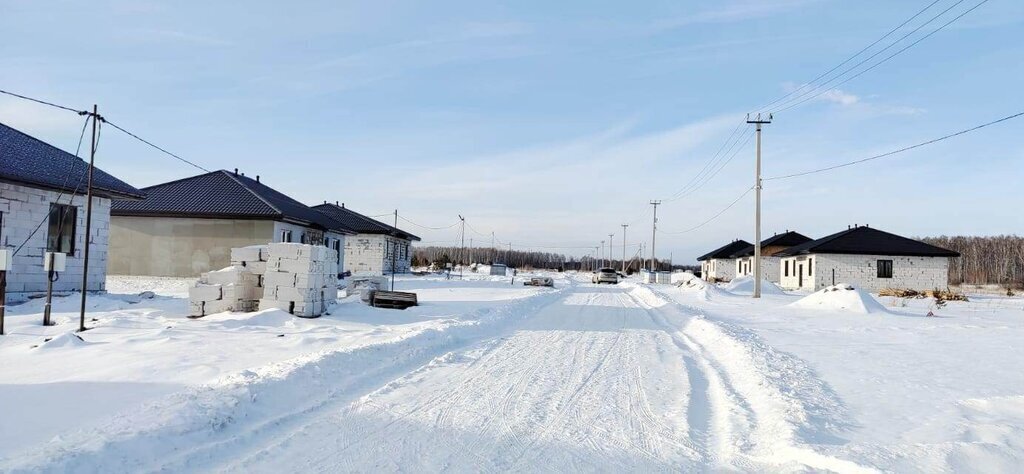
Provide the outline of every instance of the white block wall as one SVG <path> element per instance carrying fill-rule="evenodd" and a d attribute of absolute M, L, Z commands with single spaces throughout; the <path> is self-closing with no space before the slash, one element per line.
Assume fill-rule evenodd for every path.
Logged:
<path fill-rule="evenodd" d="M 410 241 L 377 234 L 360 234 L 352 236 L 346 236 L 345 243 L 344 269 L 355 275 L 364 275 L 371 276 L 387 274 L 391 274 L 392 257 L 391 250 L 395 249 L 399 252 L 395 260 L 395 269 L 397 273 L 404 273 L 409 271 L 411 266 L 412 247 Z"/>
<path fill-rule="evenodd" d="M 0 246 L 14 251 L 28 237 L 28 242 L 13 259 L 13 266 L 7 275 L 7 292 L 14 296 L 41 293 L 46 291 L 46 274 L 43 270 L 43 254 L 46 249 L 50 204 L 57 202 L 58 192 L 14 184 L 0 182 L 0 212 L 2 216 L 2 227 L 0 231 Z M 105 291 L 105 285 L 110 216 L 110 200 L 105 198 L 93 198 L 92 245 L 90 250 L 89 291 Z M 79 195 L 72 197 L 64 193 L 60 198 L 59 204 L 71 204 L 77 208 L 74 254 L 67 257 L 66 271 L 59 274 L 59 280 L 53 284 L 54 292 L 80 291 L 84 264 L 84 252 L 86 209 L 86 197 Z M 38 231 L 29 238 L 38 225 Z"/>
<path fill-rule="evenodd" d="M 792 290 L 809 290 L 813 291 L 831 285 L 831 264 L 827 262 L 821 262 L 821 255 L 789 257 L 781 258 L 778 270 L 779 283 L 782 288 Z M 823 283 L 820 287 L 815 281 L 820 275 L 829 275 L 828 283 L 823 279 L 818 280 Z M 788 276 L 786 270 L 788 263 Z M 802 280 L 799 276 L 803 274 Z M 844 283 L 838 281 L 835 283 Z"/>
<path fill-rule="evenodd" d="M 708 281 L 714 279 L 722 281 L 731 281 L 736 275 L 736 259 L 711 259 L 702 263 L 702 278 Z"/>
<path fill-rule="evenodd" d="M 875 292 L 888 288 L 922 290 L 945 289 L 948 285 L 948 257 L 919 257 L 867 255 L 816 254 L 808 256 L 813 262 L 812 275 L 808 276 L 807 256 L 799 262 L 804 264 L 804 284 L 803 288 L 816 291 L 833 284 L 833 273 L 835 283 L 849 283 L 864 290 Z M 877 264 L 877 260 L 893 260 L 893 278 L 877 278 Z M 797 278 L 791 266 L 790 277 L 781 277 L 783 288 L 797 288 Z M 784 260 L 797 260 L 802 257 L 788 257 Z"/>
<path fill-rule="evenodd" d="M 780 269 L 781 258 L 770 256 L 762 256 L 762 274 L 764 279 L 777 284 L 780 283 Z M 749 276 L 753 276 L 754 272 L 754 257 L 750 256 L 736 259 L 736 277 Z"/>

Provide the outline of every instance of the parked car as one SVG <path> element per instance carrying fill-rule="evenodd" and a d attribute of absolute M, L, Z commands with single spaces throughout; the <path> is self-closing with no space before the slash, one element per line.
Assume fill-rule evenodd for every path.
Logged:
<path fill-rule="evenodd" d="M 620 281 L 618 275 L 614 269 L 610 268 L 602 268 L 592 274 L 592 283 L 598 284 L 603 283 L 616 284 Z"/>
<path fill-rule="evenodd" d="M 553 279 L 549 277 L 533 277 L 523 283 L 526 286 L 539 286 L 552 287 L 554 286 Z"/>

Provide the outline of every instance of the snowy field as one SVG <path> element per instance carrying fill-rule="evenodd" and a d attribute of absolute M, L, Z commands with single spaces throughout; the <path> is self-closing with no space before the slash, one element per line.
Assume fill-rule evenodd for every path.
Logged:
<path fill-rule="evenodd" d="M 298 319 L 280 311 L 222 314 L 186 319 L 188 279 L 110 278 L 108 295 L 90 298 L 90 330 L 76 338 L 78 297 L 55 298 L 55 327 L 41 327 L 41 300 L 8 308 L 7 335 L 0 338 L 0 400 L 5 416 L 0 428 L 0 470 L 66 472 L 182 471 L 255 472 L 358 471 L 574 471 L 637 472 L 704 470 L 789 471 L 1014 472 L 1024 457 L 1024 299 L 982 295 L 936 308 L 933 301 L 878 298 L 845 288 L 814 294 L 788 294 L 770 286 L 760 301 L 749 298 L 752 282 L 740 281 L 721 288 L 694 281 L 680 285 L 590 285 L 588 275 L 557 275 L 553 289 L 508 284 L 510 279 L 467 274 L 464 281 L 433 276 L 399 278 L 398 289 L 416 291 L 423 305 L 403 311 L 368 308 L 354 296 L 344 299 L 321 319 Z"/>

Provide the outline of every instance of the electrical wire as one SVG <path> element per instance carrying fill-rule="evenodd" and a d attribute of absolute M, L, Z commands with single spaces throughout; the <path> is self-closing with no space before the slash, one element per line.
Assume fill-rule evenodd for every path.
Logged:
<path fill-rule="evenodd" d="M 209 172 L 211 171 L 197 164 L 167 150 L 143 138 L 108 120 L 100 118 L 101 120 L 116 129 L 157 150 L 182 162 L 192 166 L 205 172 Z"/>
<path fill-rule="evenodd" d="M 398 218 L 404 221 L 415 226 L 431 230 L 444 230 L 449 229 L 456 226 L 460 224 L 460 221 L 456 221 L 456 222 L 448 226 L 436 227 L 422 225 L 412 221 L 400 215 L 399 214 Z"/>
<path fill-rule="evenodd" d="M 868 72 L 919 43 L 958 20 L 989 1 L 990 0 L 983 0 L 971 8 L 963 12 L 936 29 L 883 59 L 867 68 L 825 90 L 822 90 L 815 94 L 802 100 L 775 111 L 776 113 L 788 110 L 804 103 L 847 83 Z"/>
<path fill-rule="evenodd" d="M 786 175 L 763 178 L 764 181 L 777 180 L 785 179 L 814 174 L 854 165 L 894 155 L 945 140 L 976 131 L 983 128 L 1020 117 L 1024 115 L 1024 111 L 1008 116 L 937 138 L 884 153 L 865 158 L 826 167 L 802 172 L 794 173 Z"/>
<path fill-rule="evenodd" d="M 845 84 L 880 65 L 899 54 L 918 44 L 924 40 L 958 20 L 975 9 L 988 2 L 988 0 L 983 0 L 971 8 L 963 12 L 941 26 L 871 66 L 833 85 L 828 85 L 837 80 L 883 53 L 919 31 L 939 18 L 966 0 L 959 0 L 952 5 L 880 50 L 828 80 L 801 94 L 786 101 L 771 110 L 770 113 L 777 113 L 791 109 Z"/>
<path fill-rule="evenodd" d="M 696 182 L 706 171 L 712 167 L 714 163 L 730 143 L 729 149 L 730 151 L 735 144 L 732 140 L 743 127 L 745 123 L 745 120 L 740 120 L 736 127 L 726 140 L 719 148 L 715 154 L 711 157 L 701 170 L 690 179 L 685 185 L 675 192 L 674 192 L 670 198 L 663 199 L 663 201 L 671 201 L 676 200 L 678 195 L 684 192 Z M 725 154 L 729 154 L 727 150 Z"/>
<path fill-rule="evenodd" d="M 670 231 L 658 230 L 659 233 L 670 235 L 678 235 L 694 231 L 713 221 L 719 217 L 734 206 L 754 188 L 753 186 L 749 187 L 744 192 L 728 205 L 713 216 L 700 224 L 691 228 L 679 231 Z"/>
<path fill-rule="evenodd" d="M 709 182 L 729 164 L 750 141 L 756 133 L 755 131 L 751 130 L 750 132 L 744 134 L 746 137 L 740 146 L 735 148 L 735 150 L 729 158 L 723 162 L 710 174 L 706 176 L 704 180 L 685 193 L 663 201 L 664 202 L 672 202 L 683 198 L 697 191 Z"/>
<path fill-rule="evenodd" d="M 84 133 L 92 116 L 87 116 L 84 122 L 76 149 L 75 158 L 77 159 L 71 161 L 71 165 L 65 175 L 64 183 L 59 191 L 57 196 L 53 201 L 58 204 L 65 193 L 69 179 L 73 173 L 76 166 L 80 160 L 78 158 L 84 139 Z M 18 247 L 12 252 L 12 257 L 17 255 L 34 236 L 44 223 L 48 221 L 50 215 L 48 212 L 39 222 L 32 231 Z M 71 204 L 75 195 L 78 191 L 87 172 L 85 172 L 80 177 L 73 192 L 69 195 L 68 204 Z M 97 140 L 97 148 L 98 146 L 98 138 Z"/>
<path fill-rule="evenodd" d="M 778 103 L 799 92 L 805 87 L 809 86 L 840 68 L 876 45 L 915 19 L 936 4 L 943 0 L 935 0 L 929 4 L 899 25 L 892 29 L 882 36 L 832 68 L 790 92 L 770 102 L 759 107 L 755 110 L 760 111 L 764 111 L 769 107 Z"/>
<path fill-rule="evenodd" d="M 81 116 L 90 114 L 89 112 L 84 110 L 80 110 L 46 101 L 0 89 L 0 93 L 44 105 L 76 113 Z"/>

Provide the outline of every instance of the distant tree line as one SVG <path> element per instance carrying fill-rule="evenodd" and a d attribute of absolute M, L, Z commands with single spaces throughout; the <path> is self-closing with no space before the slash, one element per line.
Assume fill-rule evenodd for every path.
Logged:
<path fill-rule="evenodd" d="M 985 237 L 971 236 L 950 236 L 930 237 L 919 239 L 924 242 L 958 252 L 962 256 L 950 259 L 949 280 L 951 284 L 975 284 L 979 285 L 994 284 L 1017 288 L 1024 287 L 1024 237 L 1011 235 Z"/>
<path fill-rule="evenodd" d="M 571 257 L 558 253 L 487 248 L 468 248 L 436 246 L 414 247 L 412 258 L 412 266 L 423 267 L 433 264 L 442 269 L 448 264 L 465 265 L 474 263 L 493 264 L 505 264 L 516 268 L 529 269 L 576 270 L 588 271 L 605 266 L 619 270 L 623 268 L 621 260 L 599 260 L 588 256 L 582 257 Z M 635 258 L 627 261 L 627 272 L 632 273 L 639 270 L 645 264 L 649 265 L 649 261 Z M 685 265 L 672 265 L 673 269 L 682 269 L 699 270 L 699 266 Z M 669 262 L 658 260 L 657 265 L 660 270 L 669 270 Z"/>

